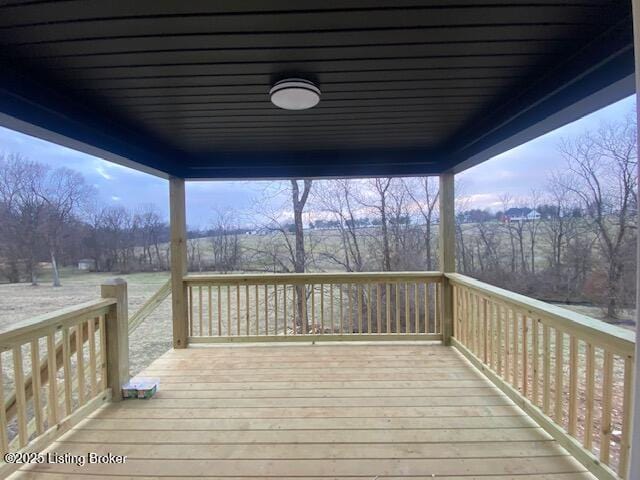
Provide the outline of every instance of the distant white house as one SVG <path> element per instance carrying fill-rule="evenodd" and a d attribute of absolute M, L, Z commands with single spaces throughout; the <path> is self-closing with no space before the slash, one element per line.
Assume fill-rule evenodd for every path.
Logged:
<path fill-rule="evenodd" d="M 511 208 L 506 211 L 503 216 L 503 221 L 508 223 L 509 222 L 523 222 L 539 220 L 541 217 L 540 213 L 536 210 L 525 207 L 523 208 Z"/>

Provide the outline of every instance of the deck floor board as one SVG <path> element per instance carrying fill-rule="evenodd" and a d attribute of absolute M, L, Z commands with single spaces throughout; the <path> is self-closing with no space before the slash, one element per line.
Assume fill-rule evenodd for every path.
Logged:
<path fill-rule="evenodd" d="M 327 479 L 467 479 L 472 478 L 586 480 L 594 477 L 453 349 L 435 345 L 367 344 L 313 345 L 225 346 L 201 347 L 168 352 L 149 367 L 142 375 L 160 377 L 160 390 L 152 400 L 131 400 L 108 405 L 96 412 L 51 446 L 51 451 L 83 456 L 90 452 L 128 456 L 125 464 L 97 465 L 42 464 L 25 466 L 14 477 L 28 479 L 89 478 L 93 480 L 117 478 L 248 478 Z"/>

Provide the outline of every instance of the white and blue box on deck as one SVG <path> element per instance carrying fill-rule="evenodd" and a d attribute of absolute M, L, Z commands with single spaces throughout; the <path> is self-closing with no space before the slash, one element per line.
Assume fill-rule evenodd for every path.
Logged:
<path fill-rule="evenodd" d="M 155 378 L 139 377 L 134 377 L 122 387 L 122 394 L 125 399 L 131 398 L 148 399 L 152 397 L 156 392 L 159 386 L 159 379 Z"/>

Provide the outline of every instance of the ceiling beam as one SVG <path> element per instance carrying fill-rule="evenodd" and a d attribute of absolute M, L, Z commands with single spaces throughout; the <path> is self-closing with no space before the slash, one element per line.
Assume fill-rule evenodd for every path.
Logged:
<path fill-rule="evenodd" d="M 271 179 L 396 176 L 428 175 L 439 174 L 445 159 L 438 150 L 422 148 L 371 149 L 353 149 L 302 151 L 288 150 L 284 151 L 234 152 L 221 152 L 203 155 L 185 171 L 185 177 L 191 179 L 219 179 L 223 180 L 244 179 Z"/>

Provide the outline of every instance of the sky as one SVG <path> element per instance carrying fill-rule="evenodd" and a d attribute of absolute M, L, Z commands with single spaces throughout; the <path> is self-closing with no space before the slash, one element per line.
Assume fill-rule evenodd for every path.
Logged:
<path fill-rule="evenodd" d="M 584 131 L 596 129 L 602 122 L 619 120 L 634 110 L 636 96 L 631 96 L 558 129 L 497 156 L 458 175 L 463 193 L 470 208 L 482 208 L 497 209 L 500 205 L 500 195 L 509 192 L 514 198 L 525 197 L 534 189 L 541 189 L 550 173 L 555 169 L 562 168 L 563 160 L 557 149 L 561 139 L 578 135 Z M 161 215 L 168 219 L 168 181 L 106 161 L 96 157 L 0 127 L 0 153 L 19 153 L 28 158 L 54 167 L 67 167 L 81 172 L 89 184 L 94 186 L 101 203 L 126 206 L 135 209 L 152 203 Z M 256 198 L 263 198 L 269 189 L 268 182 L 187 182 L 187 198 L 188 226 L 206 228 L 219 211 L 231 210 L 241 219 L 249 216 Z M 275 203 L 281 203 L 276 194 L 272 196 Z"/>

